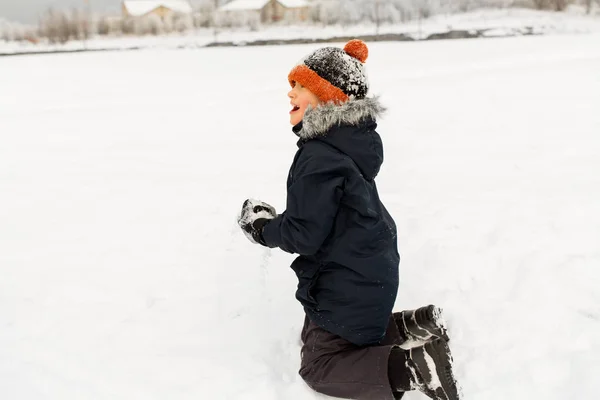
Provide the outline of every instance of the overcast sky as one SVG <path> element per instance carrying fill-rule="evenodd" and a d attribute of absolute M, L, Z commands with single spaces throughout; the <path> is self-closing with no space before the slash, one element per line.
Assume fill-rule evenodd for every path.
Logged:
<path fill-rule="evenodd" d="M 22 22 L 27 22 L 31 23 L 36 22 L 38 16 L 50 7 L 57 9 L 67 9 L 75 7 L 85 8 L 85 0 L 0 0 L 0 18 L 4 18 L 10 20 Z M 118 12 L 120 9 L 121 0 L 89 0 L 92 10 L 100 12 L 113 11 Z"/>

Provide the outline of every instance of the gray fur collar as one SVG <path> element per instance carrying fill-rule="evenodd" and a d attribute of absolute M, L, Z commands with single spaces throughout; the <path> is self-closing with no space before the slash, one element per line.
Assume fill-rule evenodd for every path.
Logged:
<path fill-rule="evenodd" d="M 386 109 L 380 104 L 378 97 L 350 100 L 342 104 L 329 103 L 321 105 L 313 109 L 309 106 L 303 118 L 301 130 L 296 134 L 303 139 L 311 139 L 326 134 L 332 126 L 343 125 L 357 125 L 363 120 L 367 118 L 375 119 L 384 113 Z"/>

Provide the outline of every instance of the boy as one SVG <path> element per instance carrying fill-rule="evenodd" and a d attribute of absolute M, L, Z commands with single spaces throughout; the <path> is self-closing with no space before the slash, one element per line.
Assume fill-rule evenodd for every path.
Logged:
<path fill-rule="evenodd" d="M 289 73 L 288 79 L 292 87 L 288 95 L 291 101 L 290 121 L 297 136 L 299 149 L 293 161 L 287 181 L 287 209 L 279 216 L 271 205 L 255 200 L 245 200 L 238 223 L 252 242 L 300 255 L 291 265 L 299 280 L 296 297 L 303 305 L 306 315 L 301 337 L 303 342 L 300 374 L 309 386 L 319 392 L 336 397 L 365 400 L 391 400 L 401 398 L 404 392 L 417 389 L 436 400 L 457 400 L 459 396 L 453 373 L 445 326 L 437 308 L 433 306 L 391 314 L 398 288 L 398 256 L 395 223 L 380 200 L 374 180 L 383 161 L 382 141 L 376 130 L 376 119 L 384 110 L 376 98 L 367 98 L 368 84 L 364 69 L 369 50 L 363 41 L 352 40 L 342 49 L 330 47 L 320 49 L 309 55 Z"/>

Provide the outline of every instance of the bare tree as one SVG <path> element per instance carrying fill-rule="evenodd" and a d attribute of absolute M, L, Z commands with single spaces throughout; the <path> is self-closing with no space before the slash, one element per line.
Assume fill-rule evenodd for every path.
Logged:
<path fill-rule="evenodd" d="M 58 41 L 63 44 L 69 41 L 71 34 L 70 22 L 68 16 L 64 13 L 59 13 L 57 20 L 58 30 Z"/>
<path fill-rule="evenodd" d="M 97 29 L 97 33 L 100 35 L 109 35 L 111 32 L 111 25 L 107 17 L 102 17 L 98 22 Z"/>
<path fill-rule="evenodd" d="M 376 35 L 379 36 L 380 27 L 381 23 L 381 0 L 375 0 L 374 6 L 375 5 L 374 15 L 376 27 Z"/>
<path fill-rule="evenodd" d="M 572 3 L 572 0 L 554 0 L 552 1 L 554 8 L 554 10 L 557 11 L 564 11 L 567 7 L 569 5 Z"/>
<path fill-rule="evenodd" d="M 319 20 L 326 25 L 334 25 L 339 23 L 341 18 L 340 10 L 342 10 L 340 0 L 325 0 L 321 2 L 321 6 L 319 9 Z"/>
<path fill-rule="evenodd" d="M 174 21 L 174 27 L 175 31 L 182 33 L 183 32 L 191 30 L 194 28 L 194 23 L 193 16 L 189 14 L 179 14 L 175 16 Z"/>
<path fill-rule="evenodd" d="M 69 32 L 69 36 L 78 41 L 83 36 L 81 30 L 81 23 L 82 17 L 80 11 L 77 9 L 73 9 L 72 11 L 70 20 L 68 22 Z"/>
<path fill-rule="evenodd" d="M 163 18 L 163 28 L 165 33 L 169 33 L 173 32 L 174 28 L 174 17 L 172 16 L 167 16 Z"/>
<path fill-rule="evenodd" d="M 359 23 L 367 17 L 372 17 L 368 13 L 368 8 L 363 5 L 360 0 L 346 0 L 345 4 L 343 4 L 343 8 L 338 14 L 338 22 L 345 26 L 350 25 L 354 25 Z M 381 0 L 375 0 L 372 2 L 376 3 Z"/>
<path fill-rule="evenodd" d="M 161 18 L 156 15 L 151 15 L 147 17 L 145 27 L 145 31 L 140 34 L 146 34 L 159 35 L 164 32 L 164 24 Z"/>
<path fill-rule="evenodd" d="M 97 23 L 96 30 L 99 35 L 123 34 L 123 19 L 119 17 L 108 17 L 106 16 L 99 19 Z"/>
<path fill-rule="evenodd" d="M 213 27 L 214 31 L 213 30 L 214 40 L 216 43 L 218 40 L 219 29 L 218 18 L 218 13 L 220 5 L 220 4 L 219 0 L 213 0 L 212 6 L 213 4 L 212 14 L 211 12 L 212 18 L 211 23 Z"/>
<path fill-rule="evenodd" d="M 597 4 L 595 5 L 600 6 L 600 0 L 584 0 L 583 2 L 586 8 L 586 14 L 591 14 L 593 9 L 594 9 L 594 4 Z"/>
<path fill-rule="evenodd" d="M 216 11 L 216 7 L 218 6 L 218 2 L 214 0 L 201 0 L 198 7 L 196 9 L 197 12 L 193 15 L 194 25 L 195 28 L 199 28 L 202 27 L 206 28 L 214 26 L 215 15 Z"/>
<path fill-rule="evenodd" d="M 569 5 L 573 3 L 573 0 L 533 0 L 533 3 L 536 9 L 551 9 L 557 11 L 564 11 Z"/>
<path fill-rule="evenodd" d="M 136 30 L 135 18 L 125 18 L 121 20 L 121 26 L 120 31 L 125 34 L 134 34 Z"/>
<path fill-rule="evenodd" d="M 52 43 L 65 43 L 72 39 L 79 40 L 86 40 L 90 35 L 91 27 L 91 23 L 88 15 L 75 8 L 71 13 L 70 16 L 63 12 L 60 12 L 50 9 L 39 19 L 38 30 L 40 36 L 45 37 Z"/>
<path fill-rule="evenodd" d="M 430 17 L 434 14 L 434 5 L 432 1 L 428 0 L 422 0 L 419 5 L 418 8 L 419 18 L 422 19 L 426 19 Z"/>
<path fill-rule="evenodd" d="M 456 3 L 458 3 L 458 10 L 461 12 L 466 12 L 471 10 L 473 6 L 473 1 L 471 0 L 460 0 Z"/>
<path fill-rule="evenodd" d="M 11 24 L 7 21 L 1 20 L 0 18 L 0 39 L 6 41 L 12 41 L 13 39 L 13 28 Z"/>
<path fill-rule="evenodd" d="M 47 38 L 50 43 L 56 43 L 60 42 L 61 36 L 61 29 L 60 25 L 62 21 L 61 14 L 53 10 L 54 9 L 50 9 L 40 18 L 39 25 L 39 29 L 40 35 Z"/>
<path fill-rule="evenodd" d="M 19 23 L 11 22 L 4 20 L 0 19 L 0 40 L 9 41 L 28 41 L 32 43 L 36 43 L 39 41 L 37 32 L 35 28 L 30 26 Z"/>

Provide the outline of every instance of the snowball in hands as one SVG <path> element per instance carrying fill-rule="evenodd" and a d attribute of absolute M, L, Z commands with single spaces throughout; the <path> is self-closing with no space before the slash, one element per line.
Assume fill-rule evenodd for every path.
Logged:
<path fill-rule="evenodd" d="M 258 200 L 252 199 L 247 199 L 243 204 L 241 213 L 238 219 L 238 223 L 246 236 L 252 243 L 266 245 L 262 237 L 262 229 L 267 222 L 277 216 L 275 208 L 268 204 Z"/>

